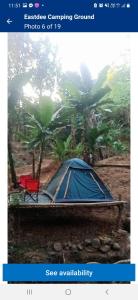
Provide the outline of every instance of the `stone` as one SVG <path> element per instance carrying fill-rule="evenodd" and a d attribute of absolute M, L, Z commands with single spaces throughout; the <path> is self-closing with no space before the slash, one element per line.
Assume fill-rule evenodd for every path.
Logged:
<path fill-rule="evenodd" d="M 118 235 L 117 231 L 112 230 L 112 236 L 115 237 Z"/>
<path fill-rule="evenodd" d="M 130 255 L 130 244 L 127 244 L 125 251 L 126 254 L 129 255 Z"/>
<path fill-rule="evenodd" d="M 80 244 L 77 245 L 78 250 L 82 251 L 83 250 L 83 246 Z"/>
<path fill-rule="evenodd" d="M 105 237 L 102 241 L 103 245 L 107 245 L 105 244 L 110 245 L 113 243 L 113 242 L 111 238 L 107 237 Z"/>
<path fill-rule="evenodd" d="M 65 246 L 64 247 L 65 250 L 69 250 L 69 246 L 67 245 Z"/>
<path fill-rule="evenodd" d="M 54 250 L 58 252 L 62 250 L 62 244 L 59 242 L 55 242 L 53 246 Z"/>
<path fill-rule="evenodd" d="M 85 239 L 85 241 L 84 241 L 86 246 L 88 246 L 92 244 L 92 243 L 91 239 Z"/>
<path fill-rule="evenodd" d="M 120 247 L 119 243 L 115 242 L 112 246 L 112 249 L 118 251 L 119 251 L 121 247 Z"/>
<path fill-rule="evenodd" d="M 100 250 L 102 253 L 108 253 L 106 252 L 110 251 L 111 248 L 110 245 L 105 245 L 101 247 Z"/>
<path fill-rule="evenodd" d="M 101 264 L 98 262 L 89 262 L 86 264 Z"/>
<path fill-rule="evenodd" d="M 111 262 L 115 261 L 114 260 L 114 258 L 116 255 L 115 251 L 111 250 L 107 253 L 108 257 L 108 261 Z"/>
<path fill-rule="evenodd" d="M 72 243 L 70 241 L 67 243 L 69 248 L 71 248 L 72 247 Z"/>
<path fill-rule="evenodd" d="M 96 249 L 100 248 L 101 247 L 101 243 L 99 238 L 94 238 L 92 241 L 92 247 Z"/>
<path fill-rule="evenodd" d="M 118 233 L 123 236 L 128 236 L 128 232 L 126 230 L 120 229 L 119 228 Z"/>
<path fill-rule="evenodd" d="M 49 251 L 48 254 L 50 256 L 55 256 L 57 254 L 53 251 Z"/>
<path fill-rule="evenodd" d="M 91 253 L 95 252 L 94 251 L 94 250 L 91 246 L 89 247 L 90 246 L 86 246 L 85 251 Z"/>
<path fill-rule="evenodd" d="M 77 248 L 78 247 L 74 244 L 72 244 L 72 250 L 76 250 Z"/>

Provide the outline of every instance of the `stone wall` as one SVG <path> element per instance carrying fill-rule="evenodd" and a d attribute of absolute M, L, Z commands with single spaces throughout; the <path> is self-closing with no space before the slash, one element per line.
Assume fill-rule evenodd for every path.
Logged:
<path fill-rule="evenodd" d="M 129 238 L 128 232 L 122 229 L 117 227 L 118 213 L 117 208 L 95 208 L 94 210 L 90 207 L 63 207 L 29 206 L 15 206 L 9 207 L 9 263 L 84 263 L 93 262 L 110 263 L 115 262 L 121 259 L 127 259 L 130 257 Z"/>

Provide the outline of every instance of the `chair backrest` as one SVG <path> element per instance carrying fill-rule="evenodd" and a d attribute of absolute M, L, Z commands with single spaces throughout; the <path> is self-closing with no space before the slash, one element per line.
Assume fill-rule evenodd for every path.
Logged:
<path fill-rule="evenodd" d="M 33 193 L 39 192 L 40 183 L 39 180 L 35 179 L 29 179 L 31 180 L 27 180 L 26 184 L 26 188 L 28 192 L 33 192 L 31 193 L 35 192 Z"/>
<path fill-rule="evenodd" d="M 32 180 L 33 179 L 31 175 L 21 175 L 19 178 L 19 185 L 24 188 L 26 188 L 27 182 L 28 180 Z"/>

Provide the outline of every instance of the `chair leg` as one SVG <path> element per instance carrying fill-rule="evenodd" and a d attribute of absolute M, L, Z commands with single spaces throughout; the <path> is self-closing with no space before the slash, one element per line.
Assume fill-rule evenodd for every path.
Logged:
<path fill-rule="evenodd" d="M 38 193 L 37 191 L 36 197 L 36 201 L 38 204 Z"/>
<path fill-rule="evenodd" d="M 26 192 L 24 192 L 24 201 L 25 203 Z"/>

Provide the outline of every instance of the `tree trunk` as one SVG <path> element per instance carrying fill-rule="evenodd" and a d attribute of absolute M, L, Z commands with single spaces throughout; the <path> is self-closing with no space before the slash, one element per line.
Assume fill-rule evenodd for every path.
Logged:
<path fill-rule="evenodd" d="M 103 160 L 104 159 L 102 151 L 102 150 L 99 146 L 99 150 L 98 148 L 99 152 L 100 161 L 101 160 Z"/>
<path fill-rule="evenodd" d="M 32 177 L 35 178 L 35 154 L 33 150 L 32 155 Z"/>
<path fill-rule="evenodd" d="M 13 157 L 12 152 L 12 147 L 9 137 L 8 140 L 8 152 L 9 162 L 10 168 L 11 178 L 13 185 L 14 188 L 17 188 L 18 186 L 18 184 L 15 170 Z"/>
<path fill-rule="evenodd" d="M 40 180 L 41 170 L 42 163 L 43 159 L 44 145 L 44 141 L 42 141 L 40 151 L 39 161 L 38 166 L 36 177 L 39 181 Z"/>

